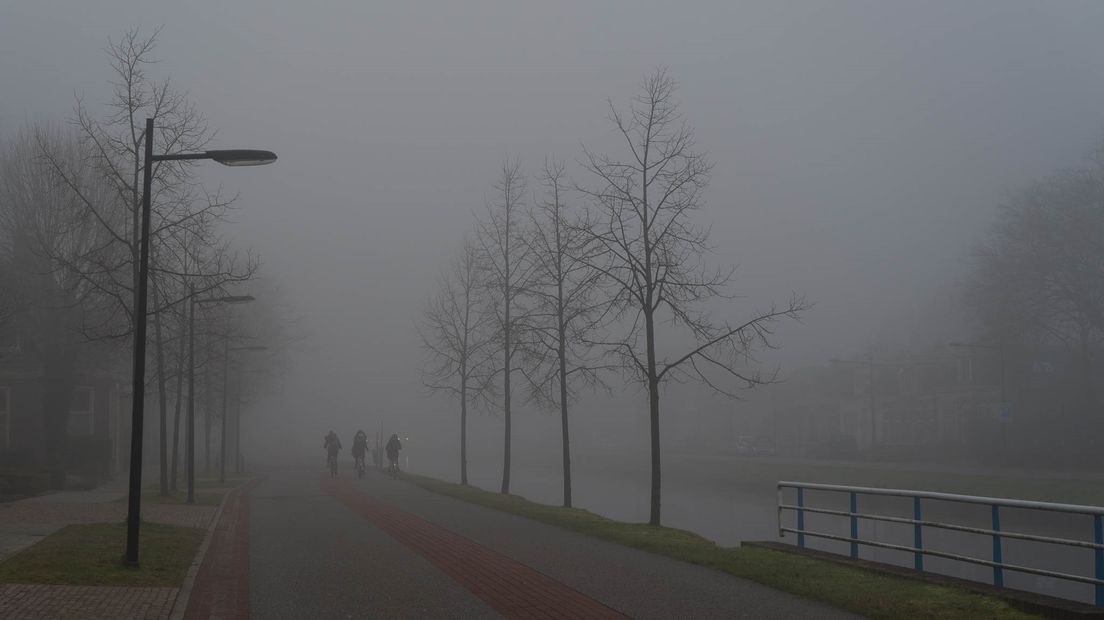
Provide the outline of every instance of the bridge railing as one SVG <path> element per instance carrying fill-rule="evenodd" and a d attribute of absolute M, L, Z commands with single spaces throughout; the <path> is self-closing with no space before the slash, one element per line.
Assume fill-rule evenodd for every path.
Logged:
<path fill-rule="evenodd" d="M 923 572 L 925 555 L 992 567 L 993 585 L 1004 587 L 1004 571 L 1007 570 L 1094 585 L 1095 605 L 1104 607 L 1104 507 L 1088 506 L 933 492 L 785 481 L 778 484 L 778 502 L 777 513 L 779 537 L 789 533 L 796 534 L 798 547 L 805 548 L 807 536 L 850 543 L 850 558 L 859 558 L 859 545 L 888 549 L 912 553 L 914 569 Z M 1003 560 L 1002 542 L 1006 538 L 1090 549 L 1094 552 L 1094 577 L 1067 573 L 1019 564 L 1009 564 Z M 1093 541 L 1066 538 L 1006 530 L 1001 527 L 1001 508 L 1086 515 L 1091 518 Z M 992 541 L 992 552 L 987 558 L 924 548 L 924 528 L 933 528 L 990 537 Z M 924 500 L 961 503 L 991 508 L 991 528 L 974 527 L 963 524 L 923 519 Z M 858 524 L 860 520 L 911 525 L 913 530 L 913 544 L 909 546 L 860 537 Z M 873 496 L 911 498 L 913 516 L 909 518 L 859 510 L 859 496 Z M 805 528 L 805 516 L 810 513 L 849 519 L 850 537 Z M 837 492 L 849 496 L 849 511 L 808 505 L 805 495 L 806 490 Z M 796 513 L 796 527 L 785 527 L 783 517 L 786 512 Z M 786 503 L 784 493 L 787 488 L 796 489 L 796 504 Z"/>

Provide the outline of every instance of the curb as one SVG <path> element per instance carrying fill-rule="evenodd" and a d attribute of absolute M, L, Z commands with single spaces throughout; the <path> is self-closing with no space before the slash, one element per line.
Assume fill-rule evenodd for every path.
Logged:
<path fill-rule="evenodd" d="M 240 489 L 253 481 L 250 480 L 227 492 L 223 497 L 207 529 L 205 536 L 187 573 L 184 580 L 179 589 L 168 620 L 183 620 L 193 590 L 195 579 L 204 560 L 211 541 L 220 521 L 224 508 L 233 495 L 237 494 Z"/>

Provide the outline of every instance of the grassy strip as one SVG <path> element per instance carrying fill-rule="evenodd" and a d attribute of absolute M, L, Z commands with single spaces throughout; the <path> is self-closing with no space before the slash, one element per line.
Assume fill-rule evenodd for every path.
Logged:
<path fill-rule="evenodd" d="M 1013 619 L 1037 617 L 1013 608 L 1003 600 L 946 586 L 872 572 L 793 554 L 753 547 L 725 548 L 686 530 L 615 521 L 578 508 L 566 508 L 535 503 L 520 497 L 489 492 L 474 487 L 457 485 L 422 476 L 404 474 L 404 479 L 430 491 L 557 526 L 593 537 L 715 569 L 873 618 L 918 618 L 948 620 L 992 618 Z"/>
<path fill-rule="evenodd" d="M 170 491 L 168 495 L 163 495 L 155 488 L 147 488 L 142 490 L 142 504 L 161 504 L 180 505 L 187 504 L 187 491 L 183 490 Z M 201 506 L 216 506 L 220 504 L 226 491 L 220 490 L 206 492 L 198 491 L 194 493 L 194 505 Z M 124 496 L 112 501 L 119 503 L 128 502 L 128 497 Z"/>
<path fill-rule="evenodd" d="M 121 561 L 126 538 L 126 523 L 78 524 L 66 526 L 29 548 L 0 563 L 0 583 L 24 583 L 69 585 L 179 587 L 206 533 L 201 529 L 142 522 L 141 531 L 141 565 L 139 569 L 125 567 Z"/>

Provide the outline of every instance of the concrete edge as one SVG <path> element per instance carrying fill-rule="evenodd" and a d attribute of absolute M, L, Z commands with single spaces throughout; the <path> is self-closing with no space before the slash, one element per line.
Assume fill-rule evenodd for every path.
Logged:
<path fill-rule="evenodd" d="M 196 577 L 205 557 L 221 518 L 224 508 L 231 498 L 238 493 L 240 489 L 252 482 L 254 478 L 228 491 L 223 497 L 208 527 L 203 540 L 189 569 L 179 589 L 168 620 L 182 620 L 190 600 Z"/>
<path fill-rule="evenodd" d="M 906 567 L 869 560 L 858 559 L 818 550 L 798 547 L 788 544 L 770 541 L 743 541 L 740 546 L 757 547 L 804 556 L 870 572 L 882 574 L 888 573 L 898 577 L 955 588 L 1000 599 L 1022 611 L 1042 615 L 1047 618 L 1072 619 L 1104 618 L 1104 609 L 1075 601 L 1007 588 L 1001 588 L 988 584 L 935 573 L 921 572 Z"/>

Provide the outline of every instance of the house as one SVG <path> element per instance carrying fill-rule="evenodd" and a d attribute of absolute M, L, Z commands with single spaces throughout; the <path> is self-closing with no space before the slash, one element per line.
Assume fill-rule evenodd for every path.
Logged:
<path fill-rule="evenodd" d="M 0 328 L 0 469 L 31 470 L 63 470 L 83 478 L 91 485 L 127 467 L 127 440 L 129 436 L 129 417 L 123 414 L 129 409 L 128 387 L 116 364 L 103 362 L 109 356 L 106 345 L 95 343 L 68 344 L 61 354 L 43 344 L 44 338 L 34 338 L 34 330 L 22 329 L 17 320 Z"/>

